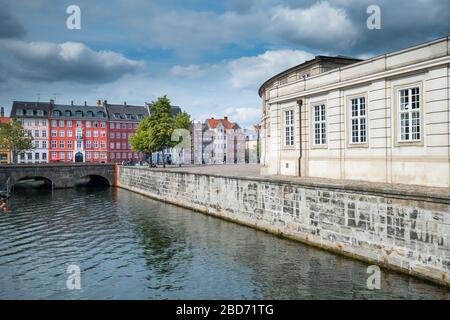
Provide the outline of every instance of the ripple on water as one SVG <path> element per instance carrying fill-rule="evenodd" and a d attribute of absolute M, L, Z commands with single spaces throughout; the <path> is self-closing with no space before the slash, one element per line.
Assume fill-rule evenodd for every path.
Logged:
<path fill-rule="evenodd" d="M 390 272 L 383 272 L 382 290 L 374 292 L 366 289 L 367 265 L 296 243 L 280 239 L 264 233 L 201 214 L 162 203 L 122 190 L 102 189 L 96 190 L 67 190 L 44 193 L 18 194 L 10 202 L 10 214 L 0 216 L 0 298 L 19 299 L 250 299 L 377 299 L 381 298 L 396 299 L 450 299 L 447 290 L 416 279 Z M 80 265 L 82 290 L 73 292 L 66 288 L 67 268 L 71 264 Z"/>

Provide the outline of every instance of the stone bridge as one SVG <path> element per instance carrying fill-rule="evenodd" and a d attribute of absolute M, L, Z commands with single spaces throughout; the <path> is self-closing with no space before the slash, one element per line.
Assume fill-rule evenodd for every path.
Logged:
<path fill-rule="evenodd" d="M 0 190 L 6 190 L 9 181 L 9 186 L 11 187 L 18 182 L 22 180 L 34 179 L 35 178 L 46 180 L 52 184 L 54 189 L 75 188 L 77 181 L 78 181 L 84 178 L 95 178 L 112 186 L 116 186 L 116 169 L 114 164 L 89 164 L 83 163 L 81 164 L 29 164 L 7 165 L 0 166 Z"/>

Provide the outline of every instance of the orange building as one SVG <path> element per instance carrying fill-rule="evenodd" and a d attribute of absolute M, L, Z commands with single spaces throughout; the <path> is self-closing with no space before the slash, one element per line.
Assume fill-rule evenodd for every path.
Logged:
<path fill-rule="evenodd" d="M 7 164 L 11 163 L 11 153 L 9 149 L 6 149 L 2 147 L 4 146 L 0 146 L 0 164 Z M 2 106 L 1 110 L 0 119 L 0 124 L 10 123 L 11 122 L 11 118 L 7 117 L 4 116 L 4 109 Z"/>

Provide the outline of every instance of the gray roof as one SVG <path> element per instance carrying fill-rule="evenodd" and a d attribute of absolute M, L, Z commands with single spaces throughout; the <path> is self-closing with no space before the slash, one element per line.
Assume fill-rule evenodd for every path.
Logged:
<path fill-rule="evenodd" d="M 140 121 L 144 117 L 148 116 L 148 112 L 147 108 L 143 106 L 127 105 L 119 105 L 107 104 L 106 110 L 107 110 L 110 121 L 119 121 L 123 120 L 132 121 Z"/>
<path fill-rule="evenodd" d="M 24 117 L 41 118 L 48 118 L 49 114 L 51 110 L 52 106 L 50 102 L 32 102 L 18 101 L 14 101 L 12 107 L 10 116 L 13 117 L 17 117 L 18 110 L 22 110 L 24 114 L 23 118 Z M 31 110 L 33 111 L 33 115 L 26 115 L 26 110 Z M 38 109 L 43 111 L 43 115 L 39 117 L 37 113 Z"/>
<path fill-rule="evenodd" d="M 81 106 L 73 105 L 60 105 L 56 104 L 53 106 L 51 118 L 66 119 L 82 119 L 103 120 L 107 120 L 107 114 L 105 108 L 102 106 L 99 107 L 95 106 L 89 106 L 85 105 Z M 57 110 L 61 112 L 61 115 L 59 116 L 56 115 Z"/>

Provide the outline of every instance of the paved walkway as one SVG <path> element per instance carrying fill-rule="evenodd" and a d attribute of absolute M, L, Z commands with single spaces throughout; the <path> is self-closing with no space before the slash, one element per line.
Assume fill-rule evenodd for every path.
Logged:
<path fill-rule="evenodd" d="M 159 168 L 155 170 L 163 170 L 213 175 L 246 178 L 284 183 L 289 182 L 310 187 L 322 187 L 352 191 L 364 192 L 366 193 L 387 194 L 400 197 L 413 198 L 422 201 L 430 200 L 431 201 L 438 201 L 446 204 L 450 204 L 450 188 L 440 188 L 401 184 L 394 184 L 362 181 L 333 179 L 302 177 L 274 175 L 268 176 L 261 175 L 259 165 L 251 164 L 241 164 L 237 165 L 222 165 L 184 166 L 180 167 L 176 166 L 167 166 L 166 169 Z"/>

